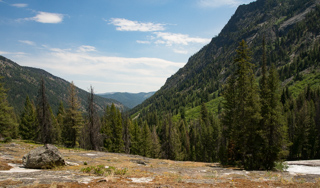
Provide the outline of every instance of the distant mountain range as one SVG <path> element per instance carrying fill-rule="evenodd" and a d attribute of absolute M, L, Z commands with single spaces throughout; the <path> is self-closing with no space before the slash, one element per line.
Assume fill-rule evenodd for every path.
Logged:
<path fill-rule="evenodd" d="M 102 97 L 107 98 L 114 99 L 120 102 L 124 105 L 129 108 L 133 108 L 138 105 L 140 104 L 147 99 L 152 96 L 155 92 L 145 92 L 137 93 L 119 92 L 111 92 L 113 93 L 96 94 Z"/>
<path fill-rule="evenodd" d="M 65 107 L 67 107 L 68 90 L 70 86 L 70 83 L 45 71 L 41 69 L 26 67 L 21 66 L 14 62 L 0 55 L 0 76 L 3 77 L 0 81 L 2 83 L 4 83 L 4 87 L 8 89 L 7 94 L 9 103 L 14 107 L 16 113 L 19 114 L 23 111 L 25 99 L 28 94 L 30 99 L 31 100 L 35 101 L 38 93 L 41 77 L 43 77 L 45 81 L 45 85 L 47 93 L 47 97 L 51 107 L 54 113 L 57 112 L 60 101 L 63 101 Z M 126 111 L 128 108 L 119 102 L 113 99 L 109 99 L 102 97 L 96 95 L 95 99 L 97 106 L 99 112 L 102 113 L 107 105 L 114 103 L 116 107 Z M 77 88 L 78 96 L 79 100 L 81 103 L 81 108 L 84 112 L 86 108 L 87 98 L 89 93 L 87 91 Z"/>

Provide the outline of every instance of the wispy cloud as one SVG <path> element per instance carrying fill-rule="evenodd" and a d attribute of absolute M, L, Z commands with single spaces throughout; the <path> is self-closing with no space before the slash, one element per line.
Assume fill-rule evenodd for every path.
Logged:
<path fill-rule="evenodd" d="M 152 42 L 148 41 L 144 41 L 139 40 L 135 41 L 140 44 L 150 44 Z"/>
<path fill-rule="evenodd" d="M 82 80 L 90 80 L 90 83 L 95 87 L 99 86 L 100 92 L 104 92 L 112 90 L 117 91 L 133 91 L 137 92 L 142 91 L 150 91 L 159 89 L 165 82 L 167 78 L 174 74 L 177 70 L 185 65 L 185 63 L 168 61 L 163 59 L 146 57 L 134 58 L 111 56 L 104 56 L 98 55 L 95 51 L 87 49 L 95 49 L 97 48 L 83 45 L 74 49 L 69 49 L 51 48 L 47 46 L 44 46 L 45 50 L 38 56 L 34 56 L 34 55 L 21 58 L 18 62 L 22 62 L 26 65 L 41 68 L 70 81 L 70 78 L 79 78 L 79 80 L 74 80 L 78 86 L 84 89 L 89 88 L 88 82 Z M 81 52 L 79 49 L 85 49 L 86 53 Z"/>
<path fill-rule="evenodd" d="M 12 4 L 10 5 L 18 8 L 23 8 L 28 6 L 28 4 L 20 3 L 16 3 L 18 4 Z"/>
<path fill-rule="evenodd" d="M 132 21 L 127 19 L 121 18 L 111 18 L 109 23 L 116 26 L 116 29 L 119 31 L 139 31 L 144 32 L 157 31 L 161 31 L 165 30 L 164 24 L 155 23 L 149 22 L 143 23 L 145 22 Z"/>
<path fill-rule="evenodd" d="M 198 4 L 201 8 L 202 7 L 208 8 L 206 7 L 212 8 L 216 8 L 224 6 L 240 6 L 238 5 L 248 3 L 253 1 L 255 0 L 198 0 Z"/>
<path fill-rule="evenodd" d="M 25 44 L 30 45 L 34 45 L 36 44 L 32 41 L 26 40 L 19 40 L 19 42 Z"/>
<path fill-rule="evenodd" d="M 78 48 L 78 52 L 91 52 L 96 51 L 96 48 L 93 46 L 83 45 Z"/>
<path fill-rule="evenodd" d="M 35 16 L 30 18 L 26 18 L 23 20 L 30 20 L 42 23 L 51 23 L 55 24 L 57 23 L 61 23 L 63 20 L 64 15 L 62 14 L 55 13 L 43 12 L 37 12 L 39 13 Z"/>
<path fill-rule="evenodd" d="M 14 52 L 0 51 L 0 55 L 26 55 L 26 53 L 24 52 Z"/>
<path fill-rule="evenodd" d="M 165 43 L 166 45 L 171 46 L 174 44 L 187 45 L 190 43 L 196 43 L 205 44 L 209 42 L 210 42 L 211 39 L 207 38 L 193 37 L 188 36 L 190 35 L 176 33 L 160 32 L 156 32 L 154 33 L 159 40 L 157 41 L 158 45 L 160 43 Z"/>

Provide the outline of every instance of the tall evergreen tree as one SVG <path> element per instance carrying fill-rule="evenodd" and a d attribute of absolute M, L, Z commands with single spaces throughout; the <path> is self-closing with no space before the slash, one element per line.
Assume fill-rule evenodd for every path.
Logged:
<path fill-rule="evenodd" d="M 97 113 L 97 111 L 94 99 L 94 92 L 92 86 L 90 88 L 90 92 L 88 97 L 87 116 L 86 130 L 88 135 L 88 149 L 96 150 L 100 150 L 101 141 L 101 137 L 100 133 L 101 125 L 99 117 Z"/>
<path fill-rule="evenodd" d="M 270 170 L 274 167 L 274 162 L 286 156 L 287 156 L 287 152 L 286 148 L 287 144 L 287 128 L 285 124 L 283 114 L 282 116 L 282 111 L 280 99 L 280 86 L 279 77 L 275 66 L 272 64 L 268 77 L 267 81 L 267 85 L 268 89 L 266 91 L 268 95 L 264 95 L 266 102 L 265 107 L 265 111 L 262 115 L 264 124 L 265 135 L 267 142 L 264 148 L 265 149 L 264 154 L 264 160 L 265 158 L 264 167 L 265 169 Z"/>
<path fill-rule="evenodd" d="M 142 155 L 147 157 L 151 157 L 152 149 L 152 139 L 151 132 L 149 126 L 146 121 L 143 123 L 142 136 Z"/>
<path fill-rule="evenodd" d="M 59 144 L 60 144 L 62 140 L 61 135 L 62 130 L 61 129 L 60 124 L 59 124 L 57 119 L 55 115 L 54 115 L 51 107 L 49 107 L 50 114 L 52 122 L 52 143 Z"/>
<path fill-rule="evenodd" d="M 224 91 L 223 96 L 225 100 L 223 104 L 222 121 L 223 126 L 222 127 L 222 133 L 221 144 L 219 152 L 219 156 L 220 162 L 224 165 L 234 165 L 236 160 L 235 159 L 235 146 L 234 148 L 235 141 L 235 137 L 233 137 L 235 129 L 235 125 L 237 120 L 236 116 L 237 112 L 237 103 L 239 102 L 236 98 L 237 91 L 236 84 L 236 79 L 235 74 L 233 74 L 227 79 L 227 83 L 224 87 Z"/>
<path fill-rule="evenodd" d="M 185 127 L 185 123 L 183 119 L 182 121 L 181 119 L 179 127 L 180 136 L 179 136 L 181 140 L 180 139 L 181 145 L 181 159 L 184 160 L 189 160 L 190 152 L 190 141 L 186 126 Z"/>
<path fill-rule="evenodd" d="M 124 144 L 122 135 L 123 135 L 122 119 L 120 111 L 117 109 L 116 108 L 114 104 L 112 103 L 110 110 L 111 116 L 110 114 L 111 126 L 112 131 L 113 129 L 112 150 L 114 152 L 119 153 L 124 151 Z"/>
<path fill-rule="evenodd" d="M 27 96 L 26 99 L 24 109 L 21 115 L 20 120 L 19 129 L 19 133 L 22 139 L 29 140 L 33 140 L 35 137 L 37 122 L 35 108 L 31 102 L 29 98 L 29 96 Z"/>
<path fill-rule="evenodd" d="M 68 103 L 68 107 L 66 111 L 66 114 L 64 119 L 64 123 L 62 135 L 64 140 L 64 144 L 68 147 L 79 147 L 80 135 L 81 131 L 83 127 L 83 120 L 82 113 L 80 110 L 80 103 L 78 99 L 77 94 L 76 88 L 73 82 L 71 82 L 69 89 Z"/>
<path fill-rule="evenodd" d="M 42 78 L 40 84 L 40 86 L 37 99 L 37 109 L 36 107 L 37 112 L 38 126 L 39 133 L 38 137 L 42 143 L 46 144 L 51 143 L 53 143 L 53 130 L 52 119 L 50 111 L 50 107 L 48 102 L 46 94 L 45 83 L 44 78 Z"/>
<path fill-rule="evenodd" d="M 102 124 L 101 131 L 103 138 L 103 144 L 104 148 L 108 151 L 112 151 L 112 143 L 113 135 L 112 137 L 113 131 L 113 130 L 111 126 L 111 117 L 110 108 L 108 105 L 105 109 L 105 111 L 102 120 Z"/>
<path fill-rule="evenodd" d="M 151 153 L 151 157 L 154 158 L 158 158 L 160 157 L 161 147 L 158 135 L 156 131 L 156 127 L 154 126 L 153 125 L 152 130 L 151 136 L 152 140 Z"/>
<path fill-rule="evenodd" d="M 226 95 L 226 103 L 229 105 L 227 110 L 228 116 L 225 116 L 223 123 L 230 122 L 234 124 L 232 125 L 225 124 L 224 127 L 231 127 L 233 128 L 228 130 L 229 134 L 229 146 L 232 139 L 232 142 L 230 148 L 234 156 L 234 160 L 241 164 L 245 169 L 259 169 L 262 152 L 259 144 L 261 140 L 259 122 L 261 118 L 258 90 L 253 71 L 254 66 L 251 62 L 250 51 L 245 41 L 243 39 L 239 45 L 236 52 L 237 52 L 234 62 L 237 66 L 237 70 L 235 73 L 235 82 L 228 82 L 234 84 L 227 87 L 235 89 L 235 93 L 231 93 L 230 96 Z M 235 110 L 231 109 L 234 100 L 235 102 Z"/>
<path fill-rule="evenodd" d="M 141 130 L 139 126 L 137 121 L 134 121 L 134 125 L 131 132 L 132 134 L 131 149 L 131 153 L 134 154 L 139 154 L 137 155 L 141 154 L 141 146 L 142 148 L 141 139 Z"/>
<path fill-rule="evenodd" d="M 132 123 L 128 116 L 127 115 L 126 113 L 125 116 L 123 118 L 123 133 L 124 147 L 125 145 L 124 150 L 124 152 L 128 154 L 130 153 L 131 140 L 132 138 L 131 132 L 132 128 L 130 127 L 132 127 Z"/>
<path fill-rule="evenodd" d="M 59 107 L 56 118 L 60 128 L 60 135 L 61 133 L 60 138 L 61 136 L 60 141 L 62 144 L 62 136 L 64 121 L 65 115 L 66 113 L 64 108 L 63 103 L 64 102 L 60 101 Z"/>

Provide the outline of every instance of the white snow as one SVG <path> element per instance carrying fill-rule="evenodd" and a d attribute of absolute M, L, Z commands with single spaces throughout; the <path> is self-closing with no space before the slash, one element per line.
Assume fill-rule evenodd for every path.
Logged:
<path fill-rule="evenodd" d="M 287 170 L 289 173 L 294 174 L 298 173 L 299 174 L 316 174 L 320 175 L 320 167 L 318 166 L 311 166 L 295 165 L 289 165 L 289 168 Z"/>
<path fill-rule="evenodd" d="M 128 178 L 132 180 L 132 182 L 137 183 L 148 183 L 152 181 L 154 179 L 152 178 L 148 177 L 145 177 L 141 178 Z"/>
<path fill-rule="evenodd" d="M 85 155 L 92 156 L 96 156 L 98 154 L 88 153 Z"/>
<path fill-rule="evenodd" d="M 16 164 L 9 163 L 7 164 L 11 166 L 14 167 L 9 170 L 4 170 L 0 171 L 0 173 L 7 173 L 22 172 L 27 172 L 25 173 L 33 172 L 42 171 L 38 169 L 31 169 L 23 168 L 23 167 Z"/>

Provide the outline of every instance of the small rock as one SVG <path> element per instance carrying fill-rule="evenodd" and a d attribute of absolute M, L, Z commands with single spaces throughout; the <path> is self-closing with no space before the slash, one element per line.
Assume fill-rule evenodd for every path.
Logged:
<path fill-rule="evenodd" d="M 98 180 L 97 183 L 103 182 L 107 182 L 107 180 L 105 179 L 100 179 L 102 180 Z"/>

